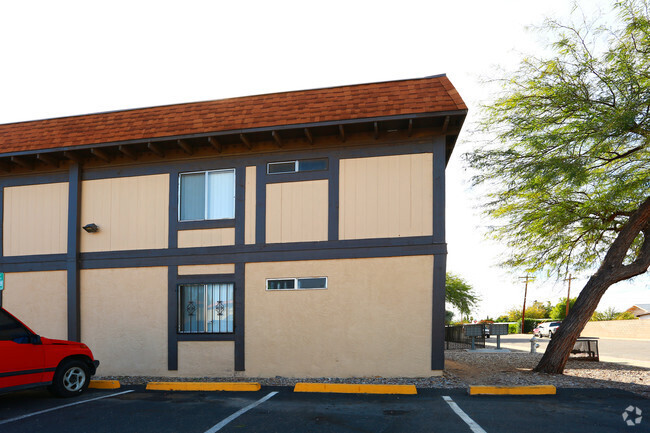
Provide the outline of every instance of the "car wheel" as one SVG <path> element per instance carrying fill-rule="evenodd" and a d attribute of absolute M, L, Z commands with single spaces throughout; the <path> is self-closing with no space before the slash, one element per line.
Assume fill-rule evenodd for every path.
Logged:
<path fill-rule="evenodd" d="M 58 366 L 54 376 L 52 384 L 49 388 L 51 392 L 61 397 L 70 397 L 80 394 L 88 388 L 90 380 L 89 368 L 83 361 L 75 359 L 65 360 Z"/>
<path fill-rule="evenodd" d="M 549 339 L 552 339 L 553 337 L 553 332 L 549 331 L 549 336 L 548 334 Z"/>

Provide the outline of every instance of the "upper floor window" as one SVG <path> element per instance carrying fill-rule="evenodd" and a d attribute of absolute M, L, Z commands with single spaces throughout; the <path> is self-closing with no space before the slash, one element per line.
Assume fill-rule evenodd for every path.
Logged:
<path fill-rule="evenodd" d="M 235 217 L 235 169 L 219 170 L 179 174 L 179 221 L 185 221 L 231 219 Z"/>
<path fill-rule="evenodd" d="M 309 171 L 328 170 L 328 162 L 327 158 L 321 158 L 319 159 L 313 159 L 297 160 L 267 163 L 267 174 L 280 174 L 302 172 Z"/>

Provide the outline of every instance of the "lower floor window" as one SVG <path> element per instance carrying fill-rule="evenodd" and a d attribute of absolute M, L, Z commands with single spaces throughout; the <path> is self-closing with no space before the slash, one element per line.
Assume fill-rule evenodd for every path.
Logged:
<path fill-rule="evenodd" d="M 179 332 L 186 333 L 232 333 L 234 326 L 234 301 L 233 297 L 234 285 L 230 283 L 223 283 L 219 284 L 196 284 L 180 285 L 179 290 Z"/>

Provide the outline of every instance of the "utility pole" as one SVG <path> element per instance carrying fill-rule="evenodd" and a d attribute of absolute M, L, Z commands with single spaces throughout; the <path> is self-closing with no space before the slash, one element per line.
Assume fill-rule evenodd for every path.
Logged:
<path fill-rule="evenodd" d="M 523 279 L 525 282 L 525 289 L 523 306 L 522 313 L 521 332 L 523 335 L 524 331 L 524 324 L 526 304 L 527 290 L 528 282 L 534 280 L 534 278 L 527 275 L 524 277 L 519 277 L 519 279 Z"/>
<path fill-rule="evenodd" d="M 569 277 L 563 281 L 568 281 L 568 288 L 566 304 L 566 312 L 565 317 L 568 316 L 569 310 L 570 295 L 571 281 L 575 279 L 577 279 L 570 274 L 569 273 Z"/>

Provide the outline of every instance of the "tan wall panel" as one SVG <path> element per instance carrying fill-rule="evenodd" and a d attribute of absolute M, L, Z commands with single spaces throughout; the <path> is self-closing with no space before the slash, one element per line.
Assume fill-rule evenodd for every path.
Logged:
<path fill-rule="evenodd" d="M 254 244 L 256 239 L 256 209 L 257 205 L 256 200 L 256 166 L 250 166 L 246 167 L 245 204 L 245 244 Z"/>
<path fill-rule="evenodd" d="M 44 271 L 37 272 L 5 273 L 5 287 L 3 291 L 3 307 L 16 316 L 35 332 L 45 337 L 57 339 L 67 339 L 67 271 Z"/>
<path fill-rule="evenodd" d="M 82 181 L 81 226 L 95 222 L 100 228 L 99 232 L 89 234 L 82 230 L 80 236 L 80 247 L 82 252 L 168 248 L 169 174 Z"/>
<path fill-rule="evenodd" d="M 433 256 L 262 263 L 246 264 L 246 317 L 246 374 L 251 376 L 340 377 L 365 376 L 430 376 L 432 286 Z M 265 291 L 265 278 L 296 277 L 302 276 L 328 276 L 328 290 Z"/>
<path fill-rule="evenodd" d="M 432 153 L 349 159 L 340 160 L 340 184 L 339 233 L 340 239 L 353 239 L 432 235 Z"/>
<path fill-rule="evenodd" d="M 234 342 L 230 341 L 217 342 L 206 341 L 204 342 L 178 342 L 178 371 L 172 374 L 175 376 L 204 376 L 216 377 L 231 376 L 234 371 Z"/>
<path fill-rule="evenodd" d="M 266 243 L 312 241 L 324 241 L 328 239 L 328 180 L 323 180 L 311 181 L 268 184 L 266 198 Z"/>
<path fill-rule="evenodd" d="M 650 320 L 616 320 L 612 321 L 592 321 L 588 322 L 581 333 L 581 336 L 589 337 L 610 338 L 618 338 L 643 339 L 647 340 L 650 339 Z"/>
<path fill-rule="evenodd" d="M 12 256 L 42 254 L 53 254 L 66 253 L 67 249 L 68 188 L 68 182 L 58 183 L 22 186 L 4 188 L 3 250 L 4 256 Z"/>
<path fill-rule="evenodd" d="M 235 228 L 217 228 L 215 229 L 182 230 L 178 231 L 178 247 L 181 248 L 197 247 L 222 246 L 234 245 L 235 241 Z"/>
<path fill-rule="evenodd" d="M 167 324 L 168 272 L 166 267 L 148 268 L 98 269 L 81 271 L 81 338 L 91 349 L 96 357 L 101 362 L 97 375 L 167 375 Z"/>
<path fill-rule="evenodd" d="M 178 266 L 178 275 L 198 275 L 221 274 L 234 274 L 235 270 L 235 264 L 214 264 L 212 265 L 186 265 Z"/>

